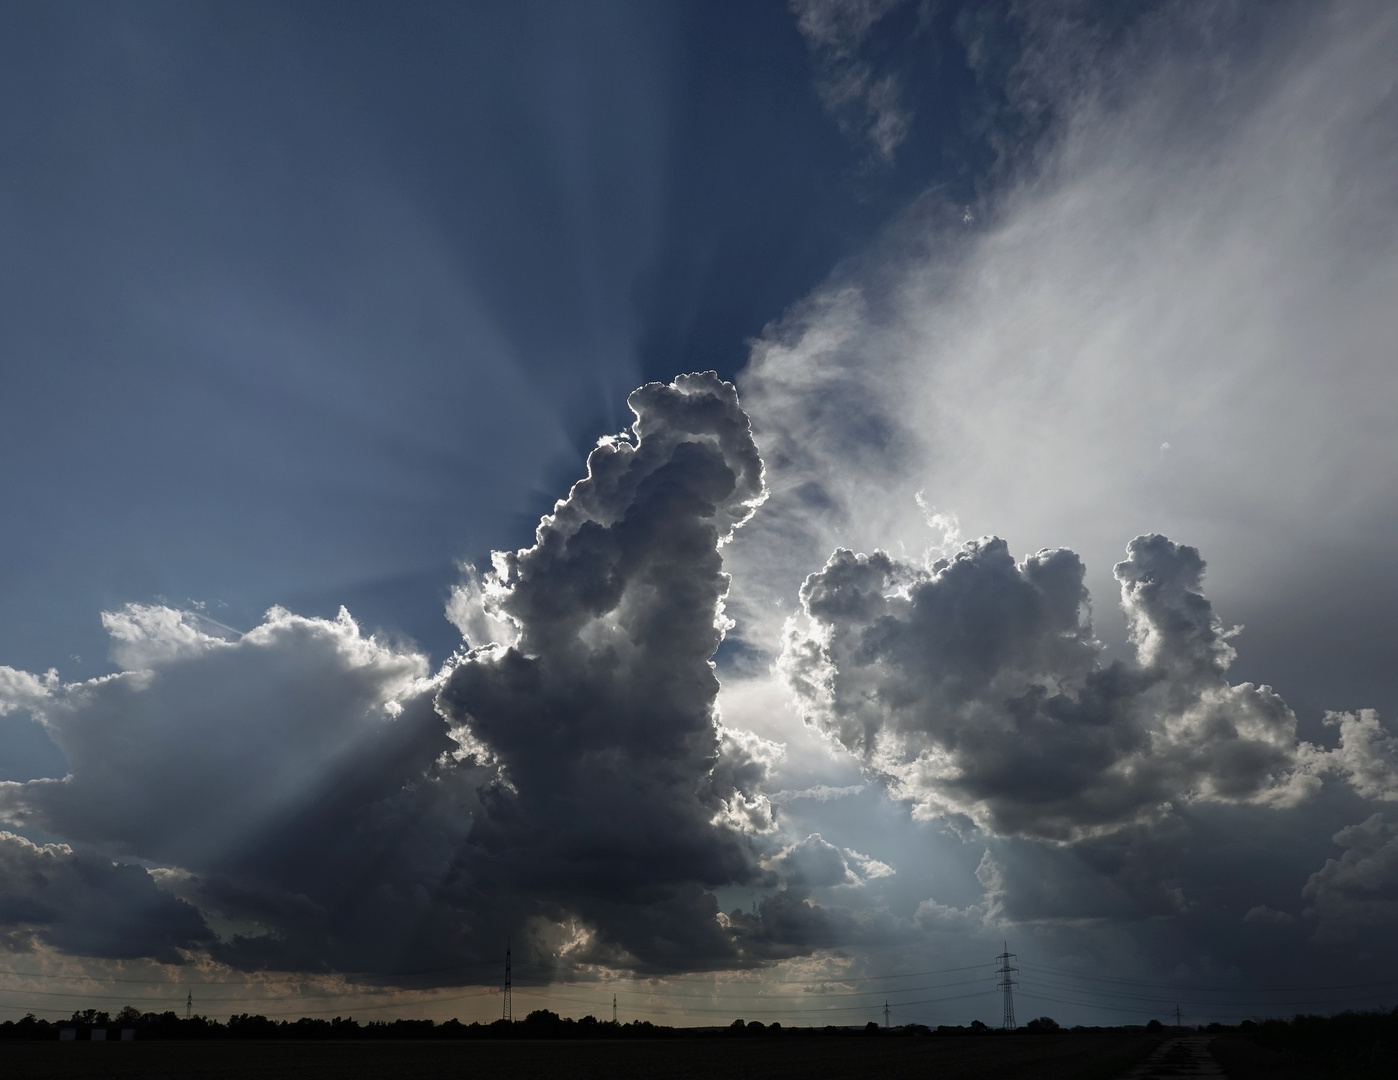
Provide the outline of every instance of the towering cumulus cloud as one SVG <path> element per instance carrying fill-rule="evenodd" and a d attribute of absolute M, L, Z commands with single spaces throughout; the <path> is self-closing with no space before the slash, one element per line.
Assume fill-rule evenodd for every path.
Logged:
<path fill-rule="evenodd" d="M 741 831 L 766 824 L 767 803 L 738 789 L 756 768 L 729 739 L 726 759 L 714 708 L 719 685 L 710 661 L 726 628 L 721 604 L 728 585 L 718 550 L 763 498 L 762 465 L 734 390 L 711 373 L 643 387 L 630 397 L 637 419 L 631 436 L 603 439 L 589 457 L 588 473 L 540 524 L 534 547 L 499 557 L 480 594 L 491 618 L 518 628 L 515 642 L 478 647 L 463 657 L 440 693 L 441 708 L 457 727 L 464 747 L 485 746 L 502 777 L 471 840 L 489 874 L 530 885 L 545 902 L 539 912 L 568 912 L 597 934 L 588 955 L 647 967 L 700 966 L 730 953 L 715 901 L 705 888 L 752 878 L 758 872 Z"/>
<path fill-rule="evenodd" d="M 1157 535 L 1133 539 L 1115 570 L 1137 658 L 1103 666 L 1090 621 L 1082 562 L 1071 550 L 1042 551 L 1016 564 L 1001 538 L 979 540 L 925 568 L 891 558 L 839 550 L 800 590 L 804 616 L 790 625 L 781 666 L 807 718 L 884 775 L 920 816 L 964 815 L 989 832 L 1070 841 L 1150 819 L 1177 800 L 1294 804 L 1319 785 L 1298 757 L 1294 715 L 1266 686 L 1230 685 L 1224 675 L 1234 655 L 1200 586 L 1204 564 L 1197 551 Z"/>
<path fill-rule="evenodd" d="M 25 710 L 42 722 L 72 766 L 65 780 L 0 784 L 0 820 L 60 837 L 78 852 L 0 832 L 0 930 L 12 941 L 108 955 L 162 955 L 203 948 L 238 966 L 366 972 L 380 977 L 494 957 L 510 935 L 521 953 L 660 970 L 728 966 L 743 959 L 709 889 L 766 876 L 749 837 L 771 826 L 753 737 L 721 728 L 715 708 L 718 683 L 710 660 L 725 631 L 721 547 L 764 497 L 762 466 L 734 388 L 711 373 L 643 387 L 629 398 L 637 419 L 629 433 L 603 439 L 588 459 L 588 475 L 542 521 L 532 548 L 496 555 L 494 572 L 464 587 L 453 609 L 470 626 L 508 640 L 473 644 L 433 676 L 424 657 L 364 635 L 345 611 L 335 620 L 303 618 L 275 608 L 252 632 L 232 635 L 170 608 L 133 606 L 105 616 L 117 660 L 130 670 L 77 685 L 0 668 L 0 708 Z M 99 886 L 120 904 L 105 920 L 79 920 Z M 46 889 L 30 888 L 38 869 L 46 868 Z"/>

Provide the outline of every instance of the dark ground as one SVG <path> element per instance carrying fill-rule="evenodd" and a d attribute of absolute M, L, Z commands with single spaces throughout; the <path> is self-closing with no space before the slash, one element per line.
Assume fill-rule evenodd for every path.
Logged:
<path fill-rule="evenodd" d="M 1348 1052 L 1338 1051 L 1308 1055 L 1290 1053 L 1260 1044 L 1254 1040 L 1237 1035 L 1228 1034 L 1217 1037 L 1210 1044 L 1210 1052 L 1224 1070 L 1230 1080 L 1338 1080 L 1389 1080 L 1398 1075 L 1393 1056 L 1371 1051 L 1364 1047 L 1348 1048 Z"/>
<path fill-rule="evenodd" d="M 117 1043 L 0 1043 L 0 1075 L 9 1080 L 92 1078 L 284 1077 L 299 1080 L 353 1080 L 357 1078 L 424 1080 L 508 1077 L 512 1080 L 610 1080 L 654 1077 L 669 1080 L 812 1080 L 841 1077 L 934 1080 L 1109 1080 L 1148 1054 L 1160 1039 L 1142 1035 L 1059 1034 L 1038 1036 L 943 1038 L 830 1038 L 818 1037 L 669 1039 L 665 1040 L 354 1042 L 234 1041 Z"/>

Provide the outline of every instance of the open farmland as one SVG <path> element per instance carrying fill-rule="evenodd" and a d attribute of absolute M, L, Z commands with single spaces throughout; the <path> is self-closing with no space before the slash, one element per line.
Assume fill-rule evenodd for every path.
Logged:
<path fill-rule="evenodd" d="M 810 1080 L 814 1077 L 936 1078 L 940 1080 L 976 1080 L 1009 1075 L 1021 1080 L 1108 1080 L 1136 1062 L 1161 1040 L 1147 1036 L 1110 1034 L 971 1038 L 823 1038 L 735 1039 L 719 1038 L 618 1041 L 251 1042 L 29 1043 L 0 1046 L 5 1076 L 28 1080 L 82 1078 L 256 1077 L 337 1080 L 360 1077 L 382 1080 L 430 1080 L 497 1075 L 519 1080 L 552 1080 L 559 1077 L 605 1080 L 621 1077 L 659 1077 L 682 1080 L 716 1077 Z"/>

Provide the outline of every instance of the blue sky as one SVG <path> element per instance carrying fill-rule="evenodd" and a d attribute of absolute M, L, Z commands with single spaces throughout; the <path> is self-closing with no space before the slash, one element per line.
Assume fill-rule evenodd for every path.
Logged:
<path fill-rule="evenodd" d="M 27 464 L 6 477 L 6 500 L 53 527 L 38 531 L 14 517 L 8 535 L 4 653 L 16 663 L 95 674 L 106 662 L 95 610 L 139 596 L 216 604 L 229 624 L 244 630 L 274 601 L 328 615 L 347 602 L 375 625 L 413 636 L 440 657 L 452 647 L 439 612 L 456 560 L 525 541 L 537 516 L 568 486 L 598 433 L 624 426 L 625 394 L 641 381 L 710 368 L 731 378 L 746 362 L 746 342 L 930 181 L 970 191 L 991 156 L 981 140 L 958 133 L 947 148 L 882 165 L 840 134 L 815 97 L 805 41 L 781 5 L 551 5 L 108 5 L 97 11 L 58 4 L 16 7 L 6 28 L 5 349 L 12 387 L 4 425 L 8 459 Z M 953 66 L 934 89 L 971 79 Z"/>
<path fill-rule="evenodd" d="M 905 0 L 727 4 L 17 4 L 0 16 L 0 499 L 0 877 L 23 903 L 0 915 L 0 1008 L 81 971 L 64 1014 L 134 979 L 246 1010 L 491 1017 L 499 940 L 512 937 L 526 997 L 579 1016 L 620 988 L 640 1015 L 695 1023 L 739 1015 L 863 1022 L 864 994 L 900 986 L 901 1020 L 963 1023 L 999 1008 L 954 981 L 1008 939 L 1026 965 L 1027 1008 L 1069 1022 L 1143 1021 L 1183 994 L 1199 1020 L 1280 1009 L 1276 986 L 1339 987 L 1314 1008 L 1379 1000 L 1348 973 L 1393 957 L 1398 749 L 1393 651 L 1394 285 L 1398 283 L 1398 116 L 1388 61 L 1398 28 L 1385 5 L 931 4 Z M 24 893 L 35 867 L 49 867 L 50 892 Z"/>

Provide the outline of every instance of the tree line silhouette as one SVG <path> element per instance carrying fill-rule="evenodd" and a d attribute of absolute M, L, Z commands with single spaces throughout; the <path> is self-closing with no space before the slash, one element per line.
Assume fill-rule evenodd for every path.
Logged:
<path fill-rule="evenodd" d="M 350 1017 L 281 1019 L 246 1013 L 233 1014 L 226 1022 L 200 1015 L 185 1018 L 174 1011 L 144 1013 L 128 1005 L 114 1015 L 94 1009 L 75 1011 L 68 1020 L 50 1021 L 33 1015 L 0 1023 L 0 1040 L 56 1041 L 63 1029 L 73 1029 L 76 1039 L 86 1040 L 99 1028 L 116 1040 L 124 1028 L 134 1030 L 137 1040 L 316 1040 L 393 1039 L 593 1039 L 727 1037 L 991 1037 L 1170 1030 L 1156 1022 L 1146 1025 L 1062 1027 L 1049 1017 L 1039 1017 L 1015 1031 L 1002 1031 L 975 1020 L 969 1026 L 909 1024 L 884 1029 L 875 1020 L 860 1026 L 784 1026 L 780 1023 L 736 1020 L 725 1027 L 670 1027 L 639 1019 L 625 1023 L 600 1020 L 591 1015 L 575 1020 L 545 1009 L 533 1011 L 521 1021 L 472 1022 L 399 1019 L 361 1022 Z M 1319 1065 L 1389 1069 L 1398 1076 L 1398 1010 L 1345 1013 L 1328 1016 L 1298 1015 L 1290 1019 L 1246 1020 L 1235 1026 L 1213 1023 L 1195 1030 L 1228 1038 L 1219 1045 L 1219 1055 L 1231 1054 L 1239 1076 L 1249 1075 L 1249 1062 L 1284 1059 Z"/>
<path fill-rule="evenodd" d="M 935 1029 L 919 1023 L 885 1028 L 872 1020 L 862 1026 L 784 1026 L 779 1022 L 736 1020 L 726 1027 L 670 1027 L 639 1019 L 625 1023 L 599 1020 L 591 1014 L 575 1020 L 546 1009 L 532 1011 L 524 1020 L 463 1023 L 455 1018 L 441 1022 L 426 1019 L 359 1022 L 352 1017 L 275 1019 L 260 1014 L 237 1013 L 224 1022 L 201 1015 L 185 1018 L 173 1010 L 144 1013 L 128 1005 L 114 1015 L 94 1009 L 75 1011 L 67 1021 L 51 1021 L 28 1014 L 22 1020 L 0 1023 L 0 1040 L 55 1040 L 64 1029 L 72 1029 L 74 1038 L 88 1040 L 94 1030 L 105 1030 L 113 1040 L 124 1030 L 132 1030 L 138 1040 L 295 1039 L 460 1039 L 539 1038 L 567 1039 L 724 1037 L 861 1036 L 946 1036 L 1002 1034 L 977 1020 L 968 1027 L 944 1025 Z M 1044 1016 L 1020 1031 L 1026 1033 L 1060 1030 L 1055 1022 Z M 1076 1030 L 1106 1031 L 1115 1029 L 1093 1028 Z"/>

